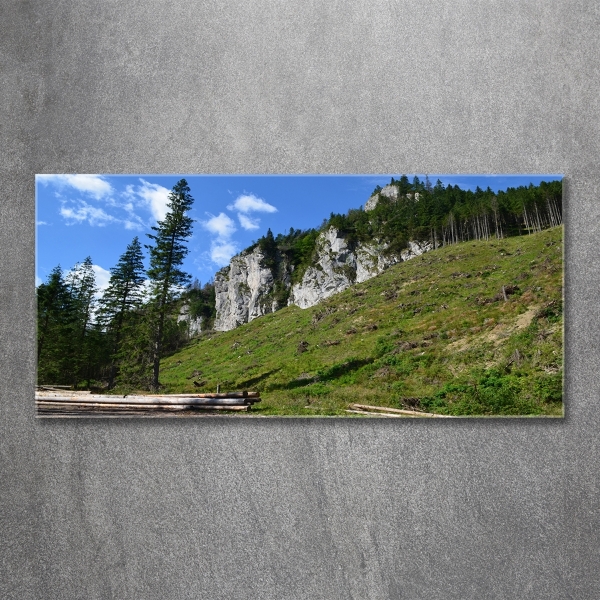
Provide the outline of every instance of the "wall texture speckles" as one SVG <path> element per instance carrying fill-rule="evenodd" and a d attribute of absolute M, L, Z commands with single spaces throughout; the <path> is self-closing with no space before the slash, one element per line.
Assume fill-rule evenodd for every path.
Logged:
<path fill-rule="evenodd" d="M 586 2 L 415 2 L 289 3 L 259 0 L 243 3 L 67 2 L 7 2 L 0 20 L 2 127 L 0 229 L 0 374 L 0 546 L 0 597 L 18 600 L 60 598 L 179 599 L 280 598 L 592 598 L 600 595 L 599 529 L 598 350 L 600 268 L 597 259 L 599 125 L 596 83 L 599 79 L 598 10 Z M 553 421 L 395 422 L 303 421 L 36 421 L 34 414 L 34 173 L 396 172 L 563 173 L 566 232 L 565 275 L 566 419 Z"/>

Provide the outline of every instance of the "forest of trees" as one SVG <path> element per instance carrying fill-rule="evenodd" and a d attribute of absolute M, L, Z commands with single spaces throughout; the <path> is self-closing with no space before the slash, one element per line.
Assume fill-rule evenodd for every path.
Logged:
<path fill-rule="evenodd" d="M 463 190 L 457 185 L 444 186 L 439 179 L 433 186 L 427 176 L 422 182 L 417 176 L 411 181 L 404 175 L 398 180 L 391 179 L 390 185 L 398 189 L 395 198 L 380 193 L 382 188 L 377 186 L 371 196 L 379 195 L 373 210 L 351 209 L 345 214 L 331 214 L 318 229 L 298 230 L 291 228 L 288 234 L 273 235 L 270 230 L 251 247 L 259 246 L 265 257 L 264 266 L 271 269 L 276 282 L 281 278 L 282 266 L 286 263 L 293 267 L 292 282 L 299 281 L 307 267 L 315 261 L 316 240 L 320 232 L 335 227 L 347 240 L 351 248 L 361 243 L 369 243 L 375 240 L 386 248 L 385 253 L 398 254 L 407 247 L 409 241 L 428 241 L 433 248 L 475 239 L 481 240 L 533 233 L 562 223 L 562 181 L 555 181 L 508 189 L 495 193 L 490 189 Z"/>
<path fill-rule="evenodd" d="M 187 252 L 186 241 L 191 235 L 192 221 L 188 214 L 193 202 L 187 182 L 182 178 L 169 194 L 168 213 L 147 235 L 151 243 L 147 245 L 150 268 L 145 270 L 142 243 L 135 237 L 112 269 L 108 287 L 98 295 L 91 257 L 77 264 L 65 275 L 58 265 L 37 289 L 38 383 L 91 387 L 158 390 L 161 357 L 180 348 L 187 341 L 186 324 L 178 321 L 179 310 L 185 303 L 192 318 L 202 317 L 204 329 L 209 328 L 215 317 L 215 289 L 212 283 L 202 285 L 180 269 Z M 259 247 L 264 255 L 263 264 L 273 272 L 275 283 L 272 295 L 280 307 L 285 306 L 290 289 L 282 280 L 291 272 L 292 282 L 299 281 L 307 267 L 315 262 L 316 241 L 320 233 L 333 226 L 345 236 L 351 246 L 376 240 L 390 253 L 400 253 L 410 240 L 428 241 L 435 247 L 475 239 L 486 239 L 528 234 L 562 223 L 562 181 L 512 188 L 494 193 L 491 189 L 470 191 L 416 177 L 411 181 L 404 176 L 389 183 L 398 190 L 393 198 L 380 193 L 383 189 L 377 186 L 372 195 L 379 194 L 373 210 L 351 209 L 345 214 L 331 214 L 318 228 L 305 230 L 291 228 L 287 234 L 274 235 L 270 230 L 246 251 Z"/>
<path fill-rule="evenodd" d="M 199 281 L 189 284 L 191 277 L 179 269 L 188 251 L 185 243 L 191 234 L 192 220 L 187 214 L 193 202 L 187 182 L 183 178 L 173 188 L 169 196 L 168 213 L 147 235 L 152 243 L 145 246 L 149 254 L 150 269 L 145 270 L 142 243 L 135 237 L 112 269 L 108 285 L 102 294 L 98 294 L 91 256 L 76 265 L 64 276 L 60 265 L 54 268 L 46 281 L 37 287 L 38 323 L 38 384 L 64 384 L 77 388 L 104 387 L 110 389 L 117 385 L 127 388 L 158 390 L 159 384 L 158 376 L 161 356 L 179 348 L 186 340 L 186 325 L 177 320 L 181 306 L 186 303 L 193 318 L 202 316 L 208 324 L 214 317 L 214 286 L 210 283 L 201 288 Z"/>

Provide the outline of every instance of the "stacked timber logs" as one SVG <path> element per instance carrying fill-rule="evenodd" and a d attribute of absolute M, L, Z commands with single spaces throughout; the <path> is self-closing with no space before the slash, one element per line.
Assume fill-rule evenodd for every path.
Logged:
<path fill-rule="evenodd" d="M 47 387 L 36 390 L 35 401 L 38 416 L 76 416 L 107 415 L 167 416 L 174 415 L 186 416 L 212 413 L 249 412 L 253 404 L 261 401 L 259 393 L 246 391 L 240 392 L 219 393 L 152 395 L 103 395 L 77 391 L 70 391 Z"/>
<path fill-rule="evenodd" d="M 454 418 L 450 415 L 444 415 L 413 410 L 397 409 L 386 407 L 357 404 L 350 404 L 346 412 L 356 414 L 384 417 L 399 418 L 413 417 L 420 418 Z"/>

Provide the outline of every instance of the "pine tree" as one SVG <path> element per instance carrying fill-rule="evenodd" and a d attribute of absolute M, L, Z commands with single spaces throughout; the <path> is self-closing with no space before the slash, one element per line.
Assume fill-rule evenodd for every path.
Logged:
<path fill-rule="evenodd" d="M 263 254 L 262 265 L 272 271 L 274 275 L 276 274 L 277 258 L 277 246 L 271 229 L 269 228 L 266 235 L 260 238 L 258 244 L 259 248 Z"/>
<path fill-rule="evenodd" d="M 411 191 L 411 188 L 410 183 L 407 176 L 406 175 L 402 175 L 400 179 L 397 183 L 399 188 L 399 193 L 403 196 L 404 196 Z"/>
<path fill-rule="evenodd" d="M 39 285 L 36 291 L 37 299 L 37 343 L 38 383 L 59 383 L 62 379 L 63 363 L 70 334 L 69 322 L 71 305 L 69 292 L 59 265 L 52 270 L 46 282 Z"/>
<path fill-rule="evenodd" d="M 106 329 L 106 333 L 109 337 L 110 351 L 111 355 L 109 373 L 109 388 L 113 388 L 116 374 L 118 357 L 123 337 L 128 329 L 134 325 L 135 317 L 142 306 L 145 276 L 141 246 L 137 235 L 120 258 L 116 266 L 110 270 L 111 274 L 108 286 L 102 297 L 98 321 Z"/>
<path fill-rule="evenodd" d="M 120 347 L 116 359 L 118 363 L 118 370 L 115 381 L 122 388 L 129 390 L 149 389 L 152 385 L 152 377 L 151 372 L 153 361 L 153 325 L 149 318 L 149 314 L 145 312 L 138 315 L 135 310 L 127 315 L 127 334 L 121 338 Z"/>
<path fill-rule="evenodd" d="M 79 381 L 87 377 L 89 384 L 92 347 L 89 332 L 92 328 L 92 323 L 95 311 L 96 300 L 95 295 L 97 290 L 91 257 L 87 256 L 83 263 L 76 264 L 67 275 L 66 283 L 70 296 L 72 310 L 70 355 L 71 363 L 71 380 L 76 388 Z"/>
<path fill-rule="evenodd" d="M 182 179 L 173 188 L 169 195 L 168 212 L 164 219 L 151 228 L 156 234 L 147 234 L 154 242 L 154 246 L 146 246 L 150 253 L 150 268 L 147 273 L 151 283 L 150 313 L 153 323 L 152 333 L 153 347 L 153 375 L 151 387 L 156 391 L 159 386 L 159 372 L 163 343 L 163 335 L 165 327 L 165 320 L 173 309 L 173 303 L 183 286 L 189 283 L 191 276 L 179 268 L 188 252 L 184 243 L 191 235 L 193 221 L 187 214 L 194 202 L 186 181 Z"/>
<path fill-rule="evenodd" d="M 429 193 L 432 193 L 433 189 L 433 185 L 431 183 L 427 174 L 426 174 L 425 178 L 424 187 L 425 191 Z"/>

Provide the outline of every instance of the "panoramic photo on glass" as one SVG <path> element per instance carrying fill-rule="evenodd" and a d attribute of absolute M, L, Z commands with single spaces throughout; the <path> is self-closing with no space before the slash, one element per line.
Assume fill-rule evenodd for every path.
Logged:
<path fill-rule="evenodd" d="M 432 418 L 530 416 L 563 417 L 563 262 L 562 175 L 457 175 L 403 173 L 380 175 L 131 175 L 63 174 L 36 176 L 37 417 L 263 417 Z"/>

